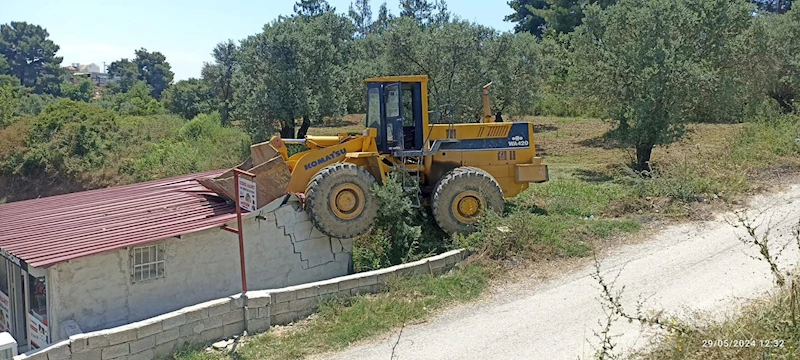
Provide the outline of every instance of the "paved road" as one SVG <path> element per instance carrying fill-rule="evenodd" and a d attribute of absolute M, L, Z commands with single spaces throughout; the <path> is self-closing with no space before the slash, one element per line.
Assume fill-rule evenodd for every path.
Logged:
<path fill-rule="evenodd" d="M 591 275 L 594 264 L 544 284 L 531 284 L 512 294 L 504 293 L 481 303 L 462 306 L 446 312 L 426 323 L 405 328 L 395 353 L 395 359 L 588 359 L 593 355 L 592 344 L 598 343 L 593 333 L 601 328 L 597 322 L 606 319 L 598 299 L 599 289 Z M 766 263 L 751 258 L 758 252 L 744 246 L 736 236 L 742 233 L 724 221 L 732 214 L 724 214 L 712 221 L 668 227 L 652 235 L 651 239 L 643 243 L 623 246 L 602 259 L 602 269 L 609 280 L 623 268 L 616 285 L 625 285 L 623 304 L 632 311 L 640 297 L 646 298 L 646 308 L 663 309 L 669 314 L 684 314 L 699 310 L 719 317 L 732 313 L 744 300 L 762 296 L 772 288 L 772 279 Z M 783 192 L 754 198 L 750 205 L 753 213 L 762 213 L 761 217 L 765 222 L 772 215 L 773 233 L 786 241 L 790 240 L 792 227 L 800 218 L 800 185 L 796 185 Z M 369 344 L 355 347 L 330 357 L 334 359 L 389 359 L 397 337 L 396 333 Z M 624 334 L 615 340 L 625 349 L 640 349 L 647 344 L 654 330 L 620 321 L 615 324 L 613 334 Z M 794 263 L 798 258 L 797 246 L 791 246 L 783 253 L 785 264 Z"/>

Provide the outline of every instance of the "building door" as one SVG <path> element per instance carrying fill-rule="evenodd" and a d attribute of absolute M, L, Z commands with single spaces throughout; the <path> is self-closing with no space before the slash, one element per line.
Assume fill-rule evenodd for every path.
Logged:
<path fill-rule="evenodd" d="M 10 326 L 11 334 L 17 342 L 20 354 L 28 350 L 27 324 L 25 312 L 24 278 L 27 274 L 17 266 L 3 259 L 7 264 L 7 274 L 9 293 L 9 302 Z"/>

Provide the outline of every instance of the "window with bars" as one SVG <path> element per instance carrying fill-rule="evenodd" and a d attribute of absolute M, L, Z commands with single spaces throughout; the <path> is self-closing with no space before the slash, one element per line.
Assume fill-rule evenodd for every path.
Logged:
<path fill-rule="evenodd" d="M 130 250 L 132 271 L 132 281 L 133 283 L 157 279 L 165 277 L 165 265 L 163 244 L 135 247 Z"/>

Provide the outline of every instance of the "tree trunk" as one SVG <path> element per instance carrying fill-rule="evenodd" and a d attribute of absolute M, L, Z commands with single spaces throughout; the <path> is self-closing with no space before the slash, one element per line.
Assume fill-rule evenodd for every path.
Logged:
<path fill-rule="evenodd" d="M 221 112 L 221 124 L 224 126 L 229 126 L 230 124 L 229 111 L 229 106 L 226 102 L 222 107 Z"/>
<path fill-rule="evenodd" d="M 636 146 L 636 158 L 637 156 L 636 170 L 641 171 L 645 171 L 649 172 L 652 170 L 650 166 L 650 160 L 653 148 L 653 145 L 647 144 L 641 144 Z"/>
<path fill-rule="evenodd" d="M 281 129 L 280 134 L 281 138 L 287 139 L 291 139 L 294 137 L 295 131 L 294 121 L 293 119 L 289 121 L 281 121 L 282 128 Z"/>
<path fill-rule="evenodd" d="M 298 139 L 302 139 L 306 136 L 309 126 L 310 128 L 311 123 L 309 115 L 304 115 L 303 118 L 300 128 L 298 129 L 296 138 Z"/>

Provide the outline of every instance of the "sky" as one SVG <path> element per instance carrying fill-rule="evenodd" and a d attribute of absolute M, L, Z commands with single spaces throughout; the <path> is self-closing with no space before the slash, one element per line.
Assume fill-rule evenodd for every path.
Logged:
<path fill-rule="evenodd" d="M 61 47 L 57 55 L 64 57 L 62 65 L 95 63 L 101 67 L 121 58 L 133 58 L 135 49 L 143 47 L 150 51 L 160 51 L 165 55 L 173 70 L 176 81 L 199 76 L 203 63 L 212 61 L 210 53 L 217 43 L 230 39 L 238 41 L 259 32 L 265 24 L 281 15 L 292 14 L 295 0 L 230 0 L 222 1 L 200 0 L 106 0 L 61 1 L 45 0 L 34 1 L 16 0 L 0 0 L 0 24 L 16 21 L 23 21 L 42 26 L 50 33 L 50 38 Z M 511 11 L 505 0 L 448 0 L 448 7 L 450 11 L 464 19 L 480 23 L 502 31 L 512 30 L 514 24 L 502 21 Z M 338 13 L 346 12 L 352 0 L 328 0 Z M 396 16 L 399 12 L 399 0 L 386 0 L 389 10 Z M 383 0 L 372 0 L 373 18 Z"/>

